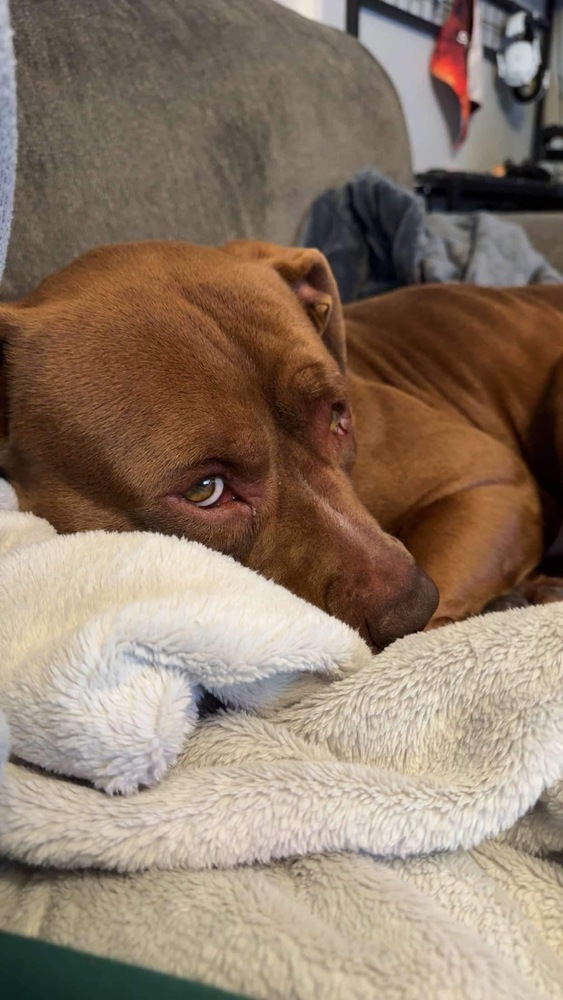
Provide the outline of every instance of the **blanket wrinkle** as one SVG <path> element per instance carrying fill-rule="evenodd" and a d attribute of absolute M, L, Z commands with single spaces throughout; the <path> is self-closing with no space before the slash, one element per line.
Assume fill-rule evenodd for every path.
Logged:
<path fill-rule="evenodd" d="M 532 969 L 534 977 L 549 994 L 549 984 L 560 980 L 561 970 L 548 941 L 552 917 L 548 906 L 538 929 L 524 904 L 516 908 L 513 904 L 516 893 L 512 892 L 498 879 L 489 877 L 490 871 L 497 871 L 492 864 L 488 870 L 480 857 L 481 847 L 474 851 L 453 853 L 445 857 L 413 858 L 400 866 L 391 862 L 394 871 L 415 888 L 421 888 L 434 899 L 443 901 L 451 919 L 472 931 L 485 935 L 494 946 L 498 956 L 509 961 L 514 954 L 527 955 L 523 968 Z M 517 859 L 511 859 L 516 873 L 518 869 Z"/>
<path fill-rule="evenodd" d="M 0 582 L 0 640 L 3 652 L 1 702 L 12 729 L 12 751 L 33 763 L 61 773 L 91 781 L 107 791 L 131 793 L 139 786 L 157 783 L 174 761 L 197 721 L 197 702 L 204 688 L 226 703 L 250 709 L 257 704 L 289 702 L 322 685 L 326 676 L 341 676 L 372 657 L 356 633 L 278 587 L 227 558 L 194 543 L 139 533 L 124 535 L 96 532 L 60 537 L 41 519 L 14 511 L 13 492 L 5 484 L 0 490 L 0 537 L 3 548 Z M 284 616 L 278 612 L 289 601 L 301 624 L 284 639 Z M 84 718 L 98 717 L 98 726 L 84 727 Z M 329 656 L 324 639 L 335 636 Z M 216 601 L 216 588 L 224 588 L 224 599 Z M 261 621 L 260 636 L 256 637 L 255 620 Z"/>
<path fill-rule="evenodd" d="M 0 770 L 0 927 L 196 979 L 257 998 L 370 997 L 517 998 L 563 998 L 563 869 L 553 860 L 563 849 L 563 606 L 555 604 L 494 614 L 400 640 L 374 658 L 356 633 L 226 557 L 190 542 L 141 534 L 57 536 L 44 521 L 18 512 L 8 489 L 0 485 Z M 215 715 L 199 718 L 198 699 L 209 690 L 226 706 Z"/>

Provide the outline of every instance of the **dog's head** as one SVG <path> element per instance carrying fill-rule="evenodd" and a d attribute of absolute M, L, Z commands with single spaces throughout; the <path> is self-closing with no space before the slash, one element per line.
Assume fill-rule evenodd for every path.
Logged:
<path fill-rule="evenodd" d="M 436 591 L 398 541 L 383 533 L 354 494 L 349 475 L 355 456 L 354 429 L 347 388 L 344 326 L 338 292 L 325 258 L 315 250 L 282 248 L 268 244 L 236 242 L 219 249 L 156 242 L 113 246 L 91 251 L 45 282 L 25 300 L 1 307 L 2 364 L 0 462 L 18 492 L 21 506 L 46 518 L 62 533 L 91 529 L 159 531 L 189 538 L 226 553 L 353 625 L 376 647 L 424 625 L 435 608 Z"/>

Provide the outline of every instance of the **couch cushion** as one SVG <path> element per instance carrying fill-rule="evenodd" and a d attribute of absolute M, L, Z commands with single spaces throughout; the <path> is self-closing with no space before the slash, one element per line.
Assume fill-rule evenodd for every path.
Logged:
<path fill-rule="evenodd" d="M 527 213 L 500 214 L 501 219 L 521 225 L 524 229 L 534 247 L 547 258 L 553 266 L 563 274 L 563 213 L 547 212 L 531 212 Z"/>
<path fill-rule="evenodd" d="M 373 164 L 400 181 L 409 182 L 411 166 L 406 129 L 397 96 L 381 68 L 356 40 L 303 18 L 267 0 L 51 0 L 13 0 L 12 15 L 17 55 L 20 141 L 14 226 L 3 292 L 8 298 L 32 288 L 42 277 L 91 246 L 106 242 L 165 237 L 208 243 L 244 236 L 291 243 L 302 215 L 313 198 L 328 186 L 341 183 L 358 169 Z"/>

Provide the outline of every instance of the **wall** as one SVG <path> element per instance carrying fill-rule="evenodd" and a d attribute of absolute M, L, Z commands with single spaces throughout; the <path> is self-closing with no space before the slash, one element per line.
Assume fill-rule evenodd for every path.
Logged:
<path fill-rule="evenodd" d="M 339 29 L 344 29 L 345 23 L 345 0 L 278 0 L 276 1 L 309 18 L 320 21 L 326 24 Z"/>
<path fill-rule="evenodd" d="M 449 90 L 431 79 L 428 67 L 434 41 L 431 36 L 399 24 L 387 18 L 364 10 L 360 19 L 360 38 L 387 71 L 399 94 L 406 117 L 411 143 L 415 170 L 419 171 L 435 167 L 454 169 L 487 170 L 508 158 L 518 161 L 529 156 L 531 149 L 534 108 L 516 104 L 503 86 L 497 86 L 495 68 L 490 60 L 484 60 L 484 81 L 485 93 L 483 107 L 473 116 L 467 141 L 458 152 L 453 151 L 452 128 L 455 121 L 455 100 Z M 343 28 L 345 19 L 345 0 L 278 0 L 300 13 L 339 28 Z"/>
<path fill-rule="evenodd" d="M 562 2 L 556 15 L 553 37 L 551 60 L 552 71 L 550 85 L 546 100 L 544 112 L 544 123 L 549 124 L 558 124 L 563 125 L 563 4 Z"/>

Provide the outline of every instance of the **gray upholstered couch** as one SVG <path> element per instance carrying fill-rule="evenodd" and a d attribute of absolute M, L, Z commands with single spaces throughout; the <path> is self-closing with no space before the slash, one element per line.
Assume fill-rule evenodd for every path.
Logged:
<path fill-rule="evenodd" d="M 121 240 L 163 237 L 210 243 L 243 236 L 290 243 L 313 196 L 364 167 L 375 166 L 400 182 L 410 183 L 411 160 L 405 123 L 396 93 L 381 67 L 355 39 L 304 19 L 267 0 L 18 0 L 11 4 L 17 58 L 20 138 L 15 217 L 3 292 L 9 298 L 33 287 L 42 277 L 92 245 Z M 529 226 L 536 244 L 557 265 L 563 269 L 563 216 L 529 216 Z"/>

